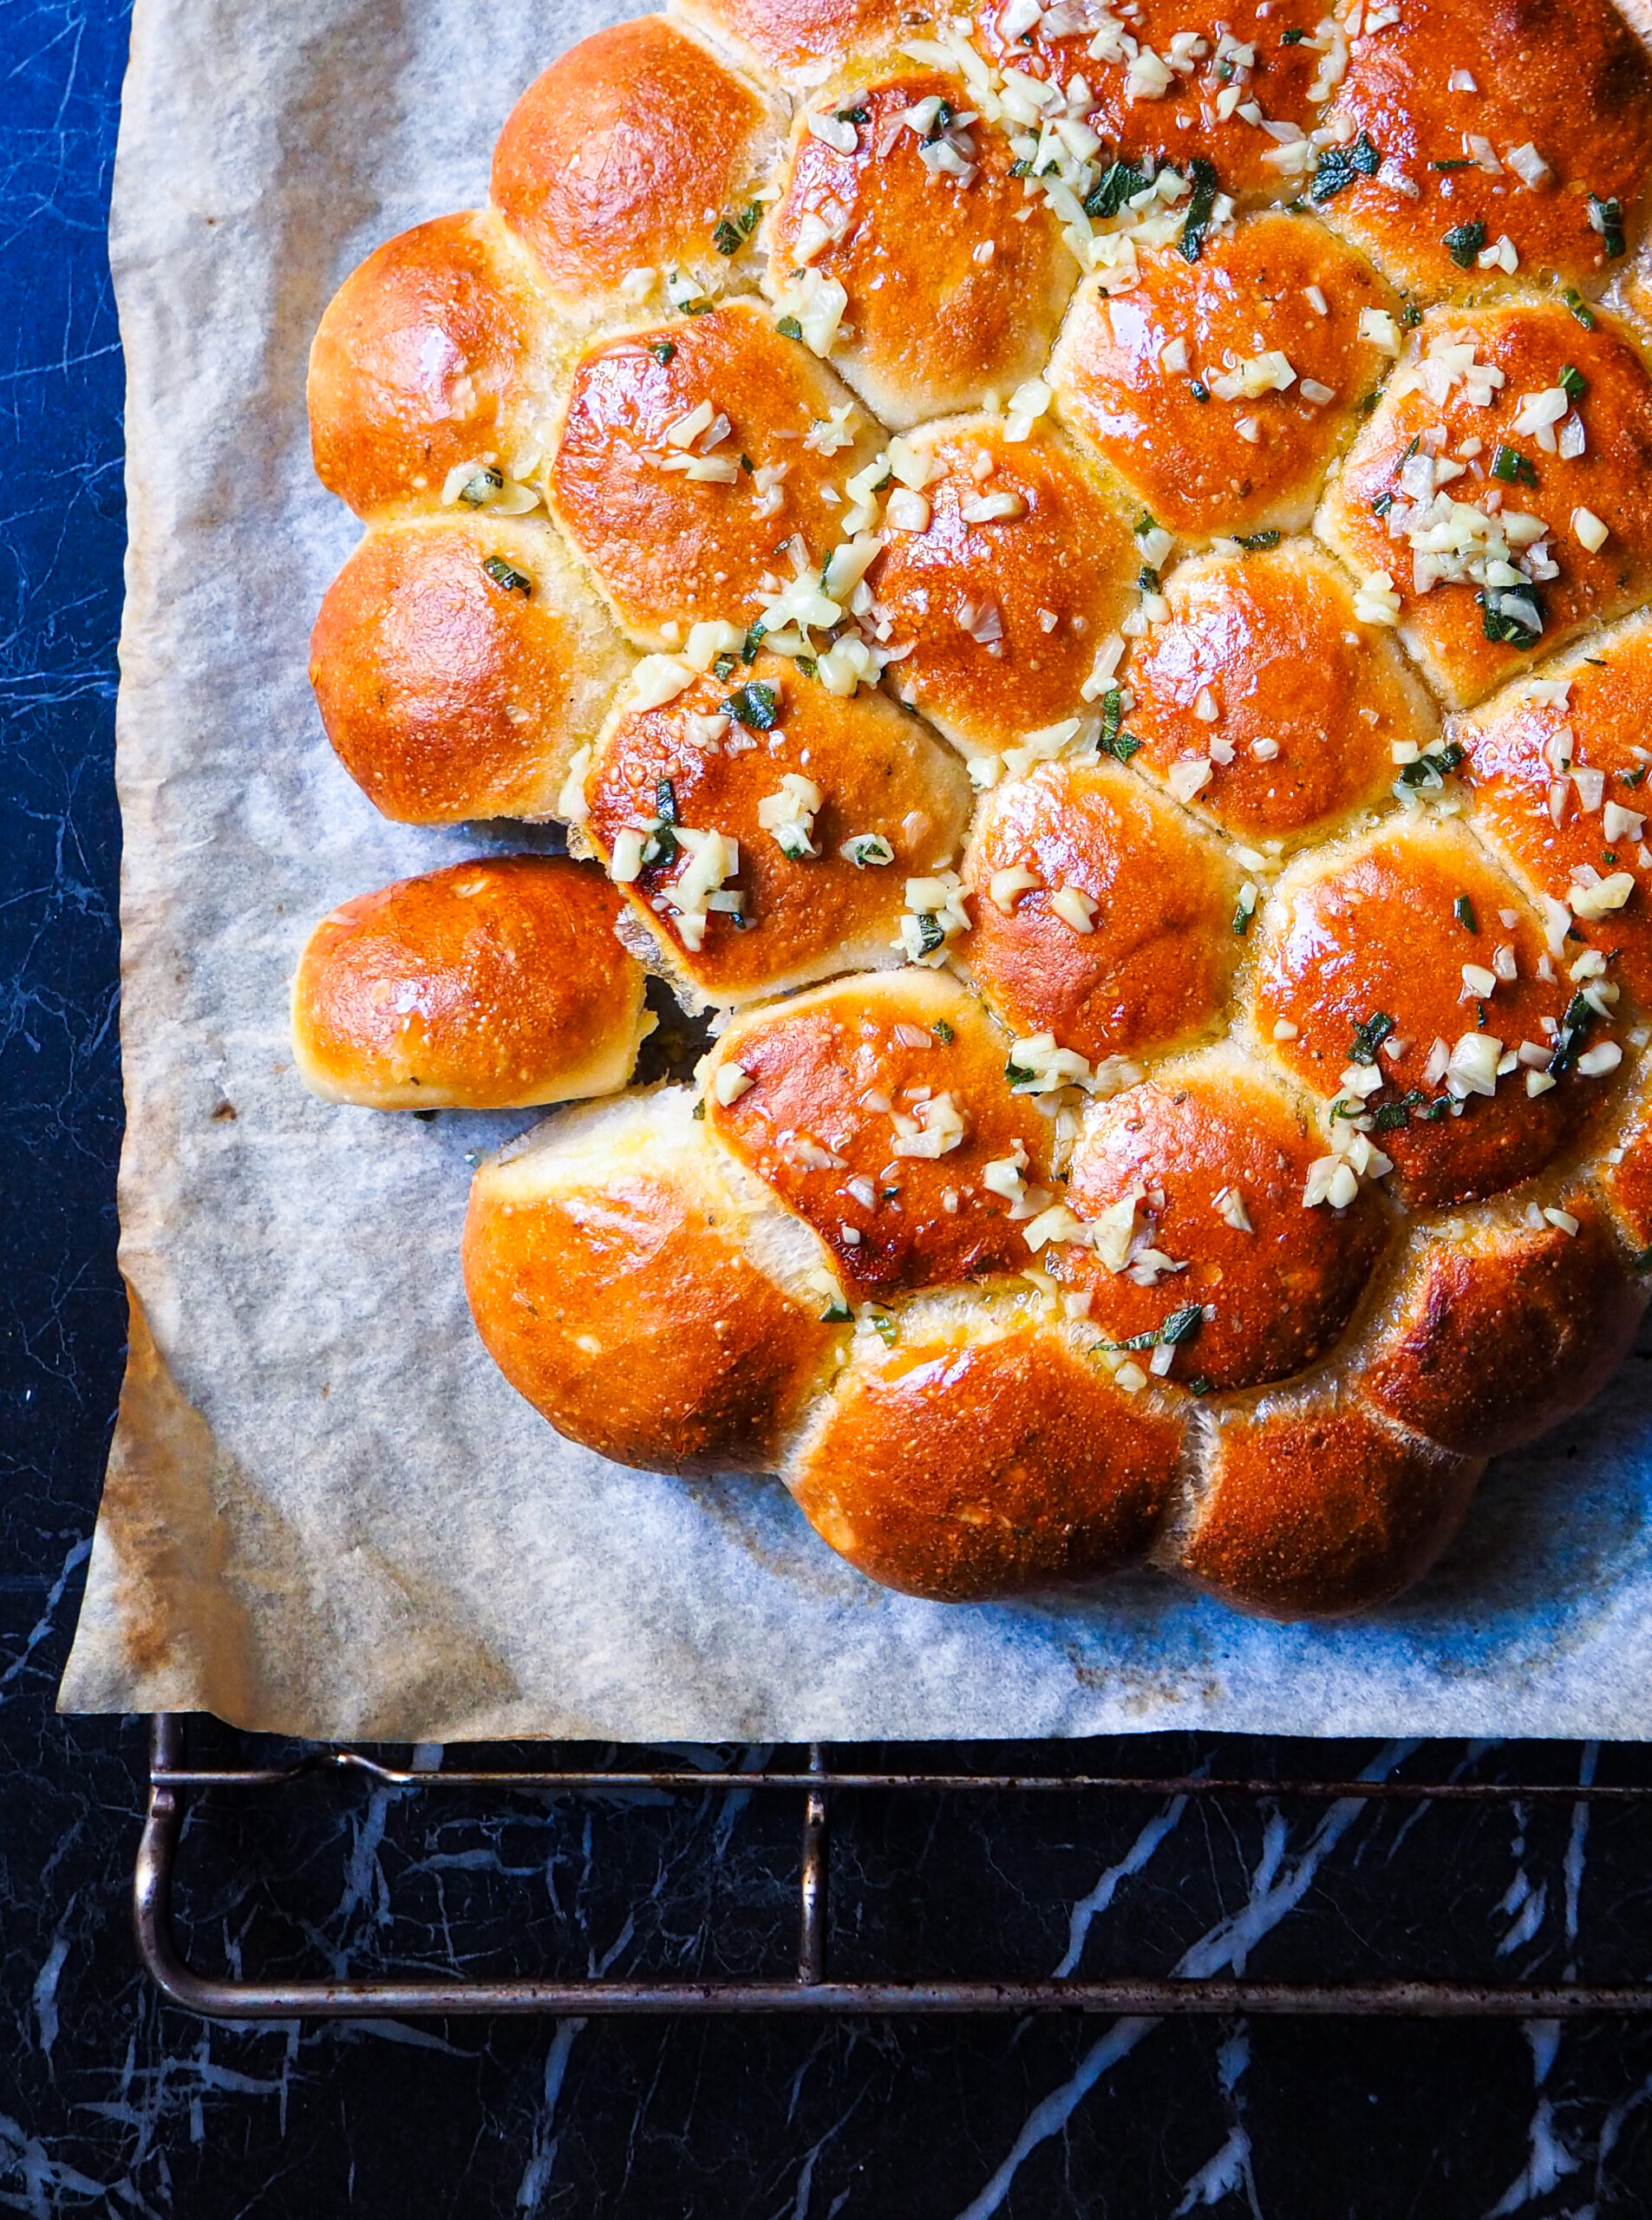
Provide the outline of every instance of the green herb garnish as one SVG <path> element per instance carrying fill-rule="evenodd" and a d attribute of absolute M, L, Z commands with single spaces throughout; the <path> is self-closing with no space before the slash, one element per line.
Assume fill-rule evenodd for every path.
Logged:
<path fill-rule="evenodd" d="M 1279 545 L 1283 535 L 1278 529 L 1268 529 L 1238 536 L 1237 544 L 1247 552 L 1258 552 L 1274 548 Z"/>
<path fill-rule="evenodd" d="M 1583 398 L 1588 389 L 1586 379 L 1575 365 L 1569 362 L 1562 366 L 1556 381 L 1574 404 Z"/>
<path fill-rule="evenodd" d="M 1467 894 L 1459 894 L 1453 902 L 1453 912 L 1455 921 L 1471 934 L 1478 934 L 1478 923 L 1472 898 Z"/>
<path fill-rule="evenodd" d="M 1591 193 L 1588 195 L 1591 222 L 1601 235 L 1607 258 L 1619 258 L 1626 253 L 1626 245 L 1622 204 L 1616 197 L 1603 198 Z"/>
<path fill-rule="evenodd" d="M 733 715 L 749 730 L 766 731 L 772 729 L 779 719 L 779 696 L 774 686 L 761 682 L 748 681 L 731 695 L 722 705 L 724 711 Z"/>
<path fill-rule="evenodd" d="M 1486 227 L 1481 220 L 1472 219 L 1453 228 L 1444 235 L 1443 242 L 1455 264 L 1465 271 L 1472 266 L 1479 253 L 1485 245 Z"/>
<path fill-rule="evenodd" d="M 1505 483 L 1519 483 L 1535 490 L 1538 483 L 1536 467 L 1530 458 L 1505 444 L 1499 444 L 1496 449 L 1491 467 L 1492 475 Z"/>
<path fill-rule="evenodd" d="M 1093 219 L 1106 219 L 1116 216 L 1126 202 L 1146 189 L 1146 178 L 1134 164 L 1116 159 L 1102 173 L 1083 202 L 1085 213 Z"/>
<path fill-rule="evenodd" d="M 776 329 L 780 335 L 793 340 L 801 340 L 803 336 L 802 326 L 799 319 L 793 315 L 785 315 L 777 321 Z"/>
<path fill-rule="evenodd" d="M 1184 259 L 1191 264 L 1199 259 L 1209 228 L 1218 190 L 1218 179 L 1215 168 L 1205 157 L 1194 156 L 1190 166 L 1192 181 L 1192 191 L 1179 242 L 1179 251 Z"/>
<path fill-rule="evenodd" d="M 1377 1060 L 1377 1053 L 1381 1045 L 1395 1031 L 1396 1021 L 1391 1015 L 1379 1010 L 1373 1013 L 1355 1028 L 1349 1053 L 1351 1062 L 1368 1067 L 1374 1065 Z"/>
<path fill-rule="evenodd" d="M 1381 156 L 1367 133 L 1362 132 L 1350 147 L 1324 147 L 1320 153 L 1309 195 L 1317 206 L 1329 201 L 1361 175 L 1374 176 L 1381 167 Z"/>
<path fill-rule="evenodd" d="M 507 591 L 520 593 L 525 597 L 530 597 L 532 591 L 532 581 L 528 576 L 517 569 L 504 558 L 495 555 L 485 559 L 482 566 L 485 571 L 496 584 Z"/>
<path fill-rule="evenodd" d="M 673 360 L 677 350 L 675 343 L 669 340 L 650 343 L 649 350 L 663 366 L 667 365 Z"/>

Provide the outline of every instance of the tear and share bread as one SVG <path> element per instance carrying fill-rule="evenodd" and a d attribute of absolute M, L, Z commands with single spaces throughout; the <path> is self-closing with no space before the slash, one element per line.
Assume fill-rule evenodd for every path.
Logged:
<path fill-rule="evenodd" d="M 565 858 L 519 856 L 475 860 L 400 882 L 345 904 L 316 927 L 300 959 L 293 989 L 293 1037 L 297 1068 L 306 1085 L 325 1099 L 380 1109 L 513 1108 L 608 1094 L 626 1086 L 653 1020 L 643 1011 L 644 972 L 614 935 L 619 902 L 599 872 Z"/>
<path fill-rule="evenodd" d="M 317 469 L 367 526 L 316 624 L 311 677 L 340 763 L 387 815 L 415 824 L 558 817 L 574 854 L 454 865 L 345 904 L 313 933 L 294 987 L 299 1071 L 323 1095 L 389 1108 L 616 1099 L 565 1110 L 477 1171 L 463 1250 L 476 1326 L 506 1377 L 565 1434 L 612 1459 L 671 1472 L 779 1472 L 821 1539 L 873 1580 L 944 1603 L 1071 1586 L 1145 1562 L 1244 1609 L 1288 1619 L 1367 1610 L 1401 1592 L 1450 1542 L 1486 1461 L 1579 1411 L 1624 1355 L 1652 1283 L 1652 64 L 1609 0 L 1239 0 L 1217 9 L 1097 0 L 680 0 L 568 50 L 520 95 L 497 146 L 486 208 L 423 224 L 370 255 L 323 317 L 309 376 Z M 694 1084 L 631 1089 L 647 970 L 711 1022 Z"/>

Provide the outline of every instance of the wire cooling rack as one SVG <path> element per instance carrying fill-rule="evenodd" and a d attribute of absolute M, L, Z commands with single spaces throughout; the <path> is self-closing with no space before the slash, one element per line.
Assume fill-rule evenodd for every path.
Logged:
<path fill-rule="evenodd" d="M 832 1812 L 839 1800 L 870 1793 L 1189 1798 L 1309 1804 L 1646 1805 L 1652 1786 L 1468 1780 L 1264 1779 L 1039 1772 L 862 1771 L 833 1761 L 828 1746 L 811 1746 L 806 1769 L 572 1768 L 483 1766 L 395 1766 L 351 1747 L 311 1746 L 278 1765 L 190 1764 L 187 1720 L 176 1714 L 152 1719 L 148 1805 L 134 1872 L 134 1911 L 140 1956 L 171 2001 L 204 2016 L 243 2021 L 497 2014 L 607 2015 L 650 2014 L 915 2014 L 1055 2012 L 1158 2015 L 1247 2014 L 1316 2015 L 1556 2018 L 1652 2014 L 1652 1984 L 1494 1983 L 1426 1978 L 1309 1982 L 1131 1975 L 1091 1978 L 885 1980 L 833 1978 L 829 1955 Z M 206 1975 L 193 1969 L 175 1936 L 173 1910 L 179 1846 L 189 1799 L 277 1794 L 320 1773 L 433 1797 L 467 1789 L 500 1799 L 747 1793 L 795 1799 L 800 1810 L 796 1969 L 790 1979 L 639 1980 L 624 1978 L 243 1979 Z"/>

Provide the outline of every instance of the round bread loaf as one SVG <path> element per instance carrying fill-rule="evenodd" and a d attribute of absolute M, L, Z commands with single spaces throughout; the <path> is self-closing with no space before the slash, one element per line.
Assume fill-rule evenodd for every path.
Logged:
<path fill-rule="evenodd" d="M 563 1433 L 604 1456 L 670 1472 L 778 1472 L 820 1538 L 875 1582 L 950 1603 L 1080 1583 L 1143 1563 L 1279 1618 L 1364 1610 L 1400 1593 L 1449 1544 L 1486 1461 L 1577 1414 L 1627 1352 L 1652 1283 L 1652 262 L 1646 244 L 1652 63 L 1610 0 L 1248 0 L 1215 10 L 1163 1 L 682 0 L 570 49 L 518 101 L 496 148 L 488 208 L 418 226 L 347 278 L 317 336 L 309 388 L 317 471 L 368 524 L 317 623 L 311 676 L 343 766 L 393 818 L 559 817 L 575 855 L 449 867 L 347 905 L 317 929 L 294 989 L 299 1068 L 320 1093 L 387 1107 L 545 1102 L 624 1089 L 643 1030 L 644 969 L 712 1024 L 695 1079 L 560 1113 L 478 1170 L 463 1251 L 476 1325 L 506 1378 Z"/>

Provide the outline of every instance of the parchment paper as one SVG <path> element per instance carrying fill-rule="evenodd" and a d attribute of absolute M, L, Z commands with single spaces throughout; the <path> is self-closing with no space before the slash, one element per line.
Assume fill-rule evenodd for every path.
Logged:
<path fill-rule="evenodd" d="M 60 1697 L 65 1709 L 209 1708 L 242 1725 L 317 1735 L 434 1740 L 526 1734 L 655 1739 L 1009 1736 L 1194 1727 L 1318 1733 L 1640 1736 L 1652 1728 L 1652 1436 L 1642 1406 L 1646 1345 L 1577 1425 L 1494 1468 L 1446 1564 L 1401 1603 L 1357 1624 L 1287 1630 L 1252 1623 L 1146 1575 L 1084 1600 L 970 1610 L 930 1605 L 879 1590 L 829 1554 L 774 1482 L 689 1484 L 622 1470 L 559 1440 L 497 1374 L 469 1325 L 457 1259 L 471 1158 L 532 1120 L 446 1115 L 431 1123 L 320 1105 L 293 1077 L 284 1030 L 287 981 L 308 925 L 347 895 L 519 838 L 508 828 L 434 833 L 383 822 L 330 755 L 305 680 L 308 625 L 357 527 L 311 478 L 302 401 L 310 336 L 336 283 L 380 239 L 482 196 L 494 134 L 516 95 L 563 45 L 635 8 L 620 0 L 138 0 L 115 183 L 112 245 L 127 364 L 131 541 L 118 733 L 125 832 L 123 1048 L 129 1122 L 121 1175 L 122 1262 L 134 1293 L 133 1351 L 76 1641 Z"/>

